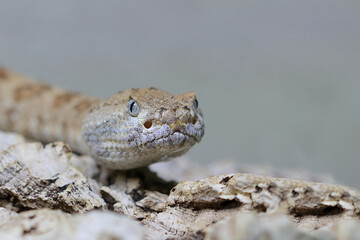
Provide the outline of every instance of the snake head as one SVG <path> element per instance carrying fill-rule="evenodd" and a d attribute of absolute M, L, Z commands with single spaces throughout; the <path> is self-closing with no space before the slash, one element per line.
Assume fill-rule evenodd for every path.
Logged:
<path fill-rule="evenodd" d="M 194 92 L 191 92 L 178 95 L 173 95 L 164 91 L 154 88 L 145 88 L 143 89 L 130 89 L 120 92 L 92 109 L 84 120 L 82 130 L 82 136 L 87 148 L 90 152 L 102 165 L 118 169 L 129 169 L 148 165 L 152 163 L 181 155 L 188 151 L 195 143 L 199 142 L 204 134 L 204 122 L 202 114 L 198 106 L 199 105 Z"/>

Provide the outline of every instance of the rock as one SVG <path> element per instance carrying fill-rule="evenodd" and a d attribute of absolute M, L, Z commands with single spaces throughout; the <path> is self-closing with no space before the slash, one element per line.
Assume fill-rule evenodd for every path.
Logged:
<path fill-rule="evenodd" d="M 100 172 L 100 170 L 95 161 L 91 156 L 86 155 L 80 156 L 75 155 L 74 153 L 70 159 L 70 163 L 73 167 L 81 172 L 83 176 L 87 178 L 89 182 L 91 190 L 97 194 L 98 195 L 100 195 L 100 185 L 96 178 Z"/>
<path fill-rule="evenodd" d="M 229 216 L 209 227 L 205 231 L 205 240 L 235 240 L 239 239 L 254 240 L 263 239 L 286 240 L 290 239 L 295 240 L 332 240 L 330 239 L 336 240 L 331 231 L 325 231 L 311 232 L 300 229 L 283 214 L 264 215 L 253 213 L 242 213 L 240 214 L 236 214 Z"/>
<path fill-rule="evenodd" d="M 245 169 L 231 164 L 210 164 L 205 167 L 184 161 L 180 164 L 173 162 L 150 168 L 156 169 L 157 174 L 147 168 L 124 171 L 109 170 L 98 166 L 91 157 L 73 155 L 65 143 L 48 144 L 44 147 L 39 143 L 21 143 L 24 139 L 0 133 L 0 143 L 6 149 L 0 152 L 0 239 L 149 239 L 272 239 L 360 239 L 360 193 L 352 188 L 336 185 L 242 173 L 230 173 L 209 177 L 207 175 L 233 171 L 241 171 Z M 330 180 L 325 177 L 304 172 L 299 174 L 289 171 L 256 168 L 247 170 L 254 172 L 264 172 L 271 175 L 325 181 Z M 159 176 L 169 179 L 199 179 L 195 181 L 185 181 L 178 183 L 166 180 Z M 93 212 L 85 213 L 94 209 L 102 209 Z M 124 216 L 132 217 L 133 221 Z M 56 211 L 49 209 L 62 209 Z"/>
<path fill-rule="evenodd" d="M 0 130 L 0 152 L 4 150 L 10 146 L 14 144 L 23 143 L 25 142 L 25 138 L 22 136 L 18 134 L 13 133 L 9 133 L 1 132 Z"/>
<path fill-rule="evenodd" d="M 357 219 L 359 214 L 360 193 L 353 189 L 336 185 L 309 182 L 298 180 L 283 179 L 251 174 L 227 174 L 207 178 L 197 181 L 185 181 L 180 183 L 172 189 L 166 203 L 164 210 L 158 213 L 152 213 L 142 220 L 143 225 L 148 226 L 146 235 L 161 239 L 173 238 L 180 239 L 202 239 L 206 232 L 207 227 L 230 215 L 239 214 L 242 223 L 255 224 L 254 228 L 258 228 L 260 235 L 266 233 L 266 229 L 274 227 L 273 235 L 278 237 L 284 226 L 296 226 L 292 233 L 295 239 L 310 238 L 315 235 L 305 234 L 314 231 L 319 231 L 327 228 L 346 218 Z M 261 221 L 254 220 L 249 214 L 263 214 L 258 218 L 265 218 Z M 286 216 L 286 224 L 283 219 L 277 220 L 276 213 Z M 281 224 L 273 226 L 272 222 Z M 218 240 L 227 238 L 214 238 Z"/>
<path fill-rule="evenodd" d="M 54 208 L 58 208 L 68 212 L 82 212 L 97 208 L 104 208 L 105 202 L 91 188 L 88 180 L 76 169 L 70 165 L 71 152 L 65 143 L 57 142 L 59 143 L 49 144 L 45 148 L 39 143 L 27 143 L 12 145 L 4 151 L 0 153 L 0 197 L 9 201 L 23 208 L 41 208 L 45 207 Z"/>
<path fill-rule="evenodd" d="M 133 218 L 140 219 L 140 218 L 144 218 L 144 215 L 142 209 L 137 206 L 135 202 L 130 195 L 125 192 L 121 191 L 117 191 L 105 186 L 101 188 L 101 194 L 104 200 L 108 203 L 109 209 L 113 209 L 115 211 Z"/>
<path fill-rule="evenodd" d="M 142 220 L 154 232 L 164 229 L 163 234 L 167 231 L 171 233 L 178 229 L 184 234 L 183 239 L 198 239 L 197 235 L 202 235 L 205 228 L 231 214 L 263 213 L 268 215 L 276 213 L 282 213 L 299 227 L 308 231 L 312 231 L 327 227 L 345 218 L 357 219 L 359 213 L 360 193 L 353 189 L 334 185 L 268 177 L 259 175 L 247 174 L 231 174 L 212 177 L 196 181 L 184 181 L 173 188 L 167 200 L 167 206 L 163 212 Z M 181 226 L 174 226 L 173 222 L 177 222 Z M 162 229 L 157 229 L 160 224 Z M 263 226 L 259 223 L 258 227 Z"/>
<path fill-rule="evenodd" d="M 329 226 L 316 231 L 310 231 L 300 228 L 285 215 L 277 213 L 268 215 L 256 213 L 238 213 L 226 217 L 205 229 L 205 240 L 232 240 L 243 239 L 250 240 L 265 239 L 288 240 L 286 239 L 301 240 L 315 240 L 349 240 L 360 239 L 360 221 L 357 219 L 343 219 L 338 222 L 335 222 Z"/>
<path fill-rule="evenodd" d="M 360 239 L 360 223 L 359 219 L 343 219 L 334 225 L 333 229 L 334 231 L 335 238 L 341 240 L 356 240 Z"/>
<path fill-rule="evenodd" d="M 160 179 L 152 172 L 147 167 L 135 170 L 127 171 L 111 171 L 103 169 L 101 178 L 107 179 L 107 182 L 101 181 L 105 186 L 101 187 L 100 191 L 102 196 L 108 204 L 109 209 L 112 209 L 117 212 L 125 214 L 133 218 L 142 219 L 146 217 L 149 213 L 162 211 L 164 209 L 167 197 L 170 190 L 175 184 L 172 182 L 167 182 Z"/>
<path fill-rule="evenodd" d="M 197 181 L 184 181 L 172 189 L 167 202 L 171 206 L 177 205 L 185 207 L 209 208 L 218 208 L 225 204 L 231 204 L 238 205 L 241 209 L 260 212 L 272 213 L 276 211 L 285 211 L 289 214 L 296 215 L 307 215 L 311 214 L 318 215 L 338 214 L 355 215 L 359 213 L 360 193 L 354 189 L 337 185 L 309 182 L 298 180 L 275 178 L 260 175 L 236 173 L 211 177 Z"/>
<path fill-rule="evenodd" d="M 153 191 L 149 191 L 145 190 L 144 193 L 145 197 L 140 200 L 136 203 L 137 205 L 138 206 L 144 209 L 147 209 L 148 211 L 159 212 L 163 211 L 165 209 L 167 196 L 166 194 L 163 194 L 159 192 Z"/>
<path fill-rule="evenodd" d="M 70 159 L 70 164 L 75 168 L 81 172 L 85 177 L 93 179 L 99 174 L 100 170 L 95 161 L 92 157 L 87 155 L 79 156 L 72 154 L 71 158 Z"/>
<path fill-rule="evenodd" d="M 4 223 L 8 222 L 8 221 L 11 217 L 16 215 L 16 213 L 8 210 L 5 208 L 0 207 L 0 225 L 4 224 Z"/>
<path fill-rule="evenodd" d="M 10 218 L 5 224 L 0 225 L 0 239 L 6 240 L 9 239 L 19 240 L 23 239 L 30 240 L 34 239 L 39 240 L 46 239 L 63 240 L 61 239 L 76 240 L 80 239 L 95 240 L 117 240 L 139 240 L 144 238 L 144 232 L 143 228 L 139 223 L 121 215 L 109 212 L 99 211 L 92 211 L 85 214 L 77 214 L 73 215 L 67 214 L 59 210 L 42 209 L 38 210 L 27 211 Z"/>
<path fill-rule="evenodd" d="M 201 209 L 188 207 L 168 206 L 161 212 L 157 213 L 151 213 L 141 221 L 146 227 L 146 233 L 147 239 L 204 239 L 204 234 L 203 230 L 207 228 L 210 225 L 237 211 L 236 209 L 229 209 L 225 208 L 219 209 Z"/>

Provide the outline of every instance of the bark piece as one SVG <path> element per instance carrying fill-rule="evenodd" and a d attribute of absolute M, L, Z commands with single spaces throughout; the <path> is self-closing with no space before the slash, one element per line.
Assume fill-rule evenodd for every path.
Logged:
<path fill-rule="evenodd" d="M 0 225 L 0 239 L 33 240 L 45 240 L 49 239 L 60 240 L 64 239 L 73 240 L 83 239 L 92 240 L 138 240 L 143 239 L 143 227 L 138 223 L 125 216 L 109 212 L 99 211 L 93 211 L 83 214 L 77 214 L 73 215 L 67 214 L 59 210 L 42 209 L 40 210 L 35 210 L 27 211 L 9 219 L 7 223 Z"/>
<path fill-rule="evenodd" d="M 82 212 L 96 208 L 103 208 L 105 203 L 100 196 L 93 192 L 87 179 L 76 169 L 70 165 L 71 152 L 67 145 L 61 142 L 46 145 L 44 149 L 40 143 L 25 143 L 11 146 L 6 150 L 0 153 L 0 197 L 24 208 L 41 208 L 45 207 L 59 209 L 69 212 Z"/>
<path fill-rule="evenodd" d="M 290 239 L 295 240 L 335 240 L 334 233 L 330 230 L 311 232 L 298 228 L 293 222 L 289 220 L 287 216 L 282 214 L 264 215 L 252 213 L 242 213 L 229 216 L 206 229 L 205 240 L 250 240 L 267 239 L 286 240 Z"/>
<path fill-rule="evenodd" d="M 25 138 L 22 136 L 18 134 L 14 133 L 9 133 L 0 131 L 0 152 L 4 150 L 10 146 L 14 144 L 23 143 L 25 142 Z"/>
<path fill-rule="evenodd" d="M 0 207 L 0 225 L 4 224 L 4 223 L 8 222 L 8 221 L 11 217 L 16 215 L 16 213 L 12 211 L 9 211 L 8 209 Z"/>

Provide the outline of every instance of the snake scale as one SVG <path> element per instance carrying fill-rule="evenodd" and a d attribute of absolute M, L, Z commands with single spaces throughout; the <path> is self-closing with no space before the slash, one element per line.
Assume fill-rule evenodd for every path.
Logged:
<path fill-rule="evenodd" d="M 194 91 L 178 95 L 174 95 L 162 90 L 151 88 L 128 89 L 117 93 L 106 100 L 102 100 L 76 93 L 70 92 L 28 79 L 4 68 L 0 68 L 0 130 L 18 132 L 31 139 L 45 142 L 62 141 L 67 142 L 74 151 L 83 154 L 91 154 L 100 164 L 113 169 L 130 169 L 148 165 L 154 162 L 161 161 L 184 154 L 196 143 L 200 141 L 204 133 L 204 121 Z"/>

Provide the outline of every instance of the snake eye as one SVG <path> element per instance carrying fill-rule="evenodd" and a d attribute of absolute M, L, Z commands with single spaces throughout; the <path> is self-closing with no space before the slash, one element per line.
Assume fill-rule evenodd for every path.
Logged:
<path fill-rule="evenodd" d="M 137 104 L 135 100 L 131 99 L 128 103 L 128 111 L 130 114 L 130 115 L 135 117 L 139 114 L 140 108 L 138 104 Z"/>
<path fill-rule="evenodd" d="M 193 101 L 193 106 L 195 110 L 197 109 L 199 104 L 197 99 L 195 97 L 194 103 Z"/>

